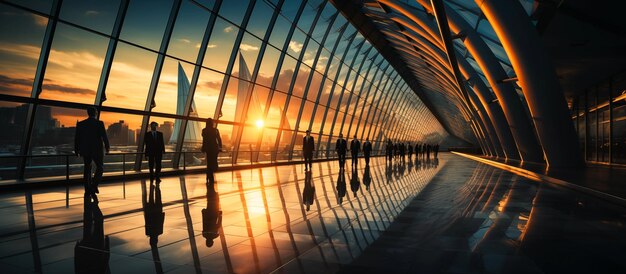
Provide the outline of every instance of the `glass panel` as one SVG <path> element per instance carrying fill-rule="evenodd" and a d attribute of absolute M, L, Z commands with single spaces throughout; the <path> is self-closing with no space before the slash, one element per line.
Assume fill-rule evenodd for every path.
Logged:
<path fill-rule="evenodd" d="M 217 127 L 220 133 L 222 142 L 222 148 L 223 152 L 218 155 L 218 163 L 221 165 L 230 165 L 231 163 L 233 147 L 232 140 L 232 135 L 233 125 L 219 124 Z"/>
<path fill-rule="evenodd" d="M 299 111 L 302 101 L 301 99 L 295 97 L 291 97 L 289 103 L 289 107 L 286 114 L 286 118 L 291 121 L 288 122 L 290 123 L 283 124 L 283 128 L 293 129 L 293 125 L 294 127 L 296 122 L 295 120 L 298 116 Z"/>
<path fill-rule="evenodd" d="M 228 64 L 236 37 L 239 30 L 237 27 L 227 22 L 220 18 L 217 18 L 212 31 L 210 40 L 204 58 L 203 65 L 209 68 L 224 72 Z"/>
<path fill-rule="evenodd" d="M 276 143 L 276 139 L 278 132 L 276 129 L 271 129 L 265 128 L 263 132 L 263 137 L 260 149 L 262 151 L 264 151 L 259 154 L 259 161 L 267 161 L 271 160 L 271 155 L 275 154 L 274 153 L 275 148 L 274 147 Z"/>
<path fill-rule="evenodd" d="M 588 161 L 596 161 L 597 157 L 596 145 L 597 141 L 597 111 L 594 111 L 596 104 L 596 94 L 595 89 L 588 93 L 588 106 L 589 112 L 587 116 L 587 157 L 586 155 Z"/>
<path fill-rule="evenodd" d="M 281 10 L 281 14 L 287 18 L 288 20 L 293 21 L 301 4 L 302 0 L 289 0 L 291 1 L 286 1 L 284 2 Z"/>
<path fill-rule="evenodd" d="M 242 22 L 247 8 L 248 8 L 249 2 L 248 0 L 241 0 L 237 1 L 223 1 L 218 14 L 230 21 L 239 26 Z"/>
<path fill-rule="evenodd" d="M 325 113 L 327 108 L 323 106 L 319 106 L 318 104 L 318 108 L 316 110 L 315 117 L 311 126 L 312 133 L 313 132 L 319 132 L 321 128 L 321 124 L 323 120 L 324 113 Z"/>
<path fill-rule="evenodd" d="M 622 74 L 614 78 L 612 85 L 613 91 L 613 134 L 612 151 L 613 163 L 626 164 L 626 73 L 622 73 Z"/>
<path fill-rule="evenodd" d="M 282 49 L 283 45 L 284 44 L 292 24 L 282 16 L 279 16 L 277 19 L 271 34 L 269 42 L 278 48 Z M 293 2 L 291 1 L 286 1 L 289 2 Z"/>
<path fill-rule="evenodd" d="M 169 0 L 151 0 L 149 1 L 130 1 L 120 36 L 121 39 L 147 47 L 155 50 L 159 49 L 169 17 L 171 10 L 173 1 Z"/>
<path fill-rule="evenodd" d="M 100 120 L 103 121 L 111 147 L 111 153 L 137 152 L 137 139 L 140 133 L 143 116 L 127 114 L 111 112 L 102 112 L 100 115 Z M 171 135 L 171 129 L 168 136 L 168 131 L 163 131 L 165 141 L 169 140 L 169 135 Z"/>
<path fill-rule="evenodd" d="M 280 140 L 279 144 L 277 148 L 277 154 L 276 159 L 280 161 L 281 160 L 288 160 L 288 156 L 291 151 L 292 151 L 291 146 L 291 142 L 294 132 L 290 130 L 283 130 L 281 134 Z"/>
<path fill-rule="evenodd" d="M 232 71 L 231 75 L 236 76 L 248 81 L 252 81 L 252 74 L 254 70 L 261 45 L 261 40 L 255 38 L 249 34 L 245 34 L 240 45 L 239 50 Z M 240 66 L 244 64 L 248 67 L 244 70 Z M 239 59 L 242 54 L 243 58 L 243 61 Z"/>
<path fill-rule="evenodd" d="M 323 77 L 320 73 L 316 72 L 315 72 L 311 80 L 311 81 L 307 95 L 307 99 L 311 101 L 315 102 L 319 93 L 319 90 Z"/>
<path fill-rule="evenodd" d="M 164 63 L 156 92 L 152 111 L 179 115 L 183 115 L 187 98 L 189 95 L 189 89 L 191 77 L 193 73 L 193 66 L 186 63 L 183 63 L 171 58 L 166 58 Z"/>
<path fill-rule="evenodd" d="M 118 44 L 112 65 L 106 90 L 106 96 L 107 100 L 102 104 L 105 106 L 110 106 L 142 110 L 145 108 L 146 101 L 157 56 L 156 54 L 122 42 Z"/>
<path fill-rule="evenodd" d="M 276 89 L 281 91 L 286 92 L 288 91 L 293 77 L 296 64 L 296 60 L 288 56 L 285 56 L 285 57 L 278 80 L 276 85 Z"/>
<path fill-rule="evenodd" d="M 257 127 L 245 126 L 241 139 L 239 149 L 237 160 L 237 163 L 241 164 L 253 162 L 256 157 L 256 145 L 262 132 L 263 127 Z"/>
<path fill-rule="evenodd" d="M 291 40 L 289 44 L 287 53 L 294 57 L 295 58 L 299 58 L 301 52 L 303 48 L 304 42 L 306 38 L 306 36 L 302 31 L 298 30 L 296 30 L 293 35 Z"/>
<path fill-rule="evenodd" d="M 323 73 L 325 72 L 326 66 L 330 56 L 330 52 L 325 49 L 323 49 L 318 59 L 318 63 L 316 64 L 316 68 L 315 68 L 318 72 Z"/>
<path fill-rule="evenodd" d="M 280 56 L 280 51 L 271 46 L 267 46 L 266 48 L 256 81 L 256 83 L 266 86 L 266 87 L 270 87 L 276 70 L 278 60 Z"/>
<path fill-rule="evenodd" d="M 256 1 L 256 3 L 249 20 L 249 23 L 246 29 L 248 31 L 255 35 L 259 38 L 263 39 L 264 37 L 274 12 L 274 8 L 269 6 L 265 1 Z"/>
<path fill-rule="evenodd" d="M 304 97 L 304 90 L 311 70 L 304 65 L 301 64 L 299 68 L 297 77 L 292 92 L 292 96 L 296 96 L 300 98 Z"/>
<path fill-rule="evenodd" d="M 337 10 L 335 9 L 333 5 L 330 5 L 326 4 L 324 8 L 324 10 L 314 29 L 312 36 L 316 41 L 321 42 L 326 31 L 328 27 L 329 20 Z"/>
<path fill-rule="evenodd" d="M 108 43 L 108 39 L 103 38 L 95 34 L 59 23 L 53 41 L 41 93 L 40 98 L 93 104 L 95 100 L 95 96 L 98 85 Z"/>
<path fill-rule="evenodd" d="M 20 154 L 20 150 L 21 142 L 23 137 L 27 112 L 29 105 L 25 104 L 0 101 L 0 127 L 3 129 L 0 133 L 0 155 L 7 156 Z M 19 162 L 19 158 L 0 158 L 0 180 L 15 179 L 16 177 L 16 169 Z"/>
<path fill-rule="evenodd" d="M 251 83 L 234 77 L 230 77 L 223 104 L 221 110 L 221 114 L 223 115 L 219 120 L 230 121 L 235 121 L 236 114 L 236 110 L 240 109 L 240 101 L 243 101 L 243 97 L 247 91 L 247 87 Z M 243 93 L 242 96 L 239 96 L 240 92 Z M 240 118 L 237 114 L 237 118 L 240 119 Z M 241 84 L 241 89 L 239 88 Z"/>
<path fill-rule="evenodd" d="M 313 112 L 314 104 L 314 103 L 307 101 L 306 100 L 302 114 L 300 120 L 299 126 L 299 130 L 301 131 L 305 131 L 309 129 Z"/>
<path fill-rule="evenodd" d="M 280 124 L 282 113 L 285 107 L 286 95 L 280 92 L 274 92 L 272 99 L 270 108 L 265 123 L 267 127 L 279 128 Z M 291 123 L 287 117 L 285 123 Z M 286 126 L 289 128 L 291 126 Z"/>
<path fill-rule="evenodd" d="M 302 62 L 308 66 L 308 67 L 312 67 L 315 58 L 319 48 L 319 44 L 313 40 L 309 40 Z"/>
<path fill-rule="evenodd" d="M 0 93 L 9 95 L 29 97 L 31 95 L 33 79 L 35 75 L 40 52 L 40 48 L 47 24 L 48 19 L 44 17 L 39 16 L 13 8 L 3 4 L 0 4 L 0 40 L 0 84 Z"/>
<path fill-rule="evenodd" d="M 210 13 L 205 10 L 200 8 L 190 1 L 183 1 L 178 14 L 168 49 L 168 54 L 195 63 L 197 59 L 198 53 L 205 31 L 209 19 Z"/>
<path fill-rule="evenodd" d="M 192 117 L 195 113 L 198 117 L 206 118 L 213 117 L 214 115 L 217 102 L 223 81 L 225 75 L 210 70 L 202 69 L 199 77 L 199 81 L 194 95 L 194 99 L 191 112 Z"/>
<path fill-rule="evenodd" d="M 120 0 L 96 0 L 92 1 L 76 0 L 64 0 L 60 13 L 60 18 L 79 25 L 85 27 L 107 34 L 111 33 L 113 28 L 120 4 Z"/>
<path fill-rule="evenodd" d="M 73 154 L 74 150 L 74 135 L 76 122 L 87 118 L 87 114 L 85 110 L 77 109 L 54 107 L 40 105 L 37 107 L 32 134 L 31 154 L 34 155 Z"/>

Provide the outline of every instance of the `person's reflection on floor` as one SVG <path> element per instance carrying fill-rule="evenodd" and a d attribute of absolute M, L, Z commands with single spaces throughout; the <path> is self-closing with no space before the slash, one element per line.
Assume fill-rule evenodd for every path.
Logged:
<path fill-rule="evenodd" d="M 391 180 L 393 175 L 393 164 L 392 166 L 391 164 L 386 166 L 385 175 L 386 175 L 387 183 L 390 183 Z"/>
<path fill-rule="evenodd" d="M 352 191 L 354 195 L 352 196 L 356 197 L 357 195 L 357 193 L 360 187 L 360 180 L 358 176 L 358 171 L 355 169 L 353 169 L 352 172 L 351 181 L 350 183 L 351 187 L 351 191 Z"/>
<path fill-rule="evenodd" d="M 206 241 L 206 247 L 212 247 L 214 243 L 215 238 L 219 237 L 219 230 L 222 224 L 222 212 L 220 209 L 219 194 L 215 190 L 214 184 L 207 184 L 207 196 L 206 194 L 207 203 L 206 208 L 202 210 L 202 215 L 203 227 L 202 234 Z"/>
<path fill-rule="evenodd" d="M 410 158 L 409 157 L 408 164 L 408 173 L 410 174 L 412 172 L 413 168 L 414 164 L 413 166 L 413 160 Z"/>
<path fill-rule="evenodd" d="M 437 158 L 436 157 L 433 161 L 433 168 L 437 168 L 437 167 L 439 163 L 439 159 Z"/>
<path fill-rule="evenodd" d="M 109 265 L 110 251 L 109 237 L 104 235 L 103 226 L 103 215 L 99 207 L 97 196 L 86 192 L 84 196 L 83 236 L 81 240 L 77 241 L 74 251 L 74 263 L 75 273 L 110 273 Z"/>
<path fill-rule="evenodd" d="M 153 180 L 150 180 L 149 197 L 144 197 L 144 209 L 145 229 L 145 233 L 149 238 L 150 244 L 152 247 L 156 247 L 158 242 L 158 237 L 163 233 L 163 229 L 165 217 L 165 213 L 163 211 L 163 207 L 160 187 L 160 183 L 153 184 Z"/>
<path fill-rule="evenodd" d="M 347 192 L 347 186 L 345 178 L 345 171 L 344 169 L 340 169 L 339 174 L 336 185 L 337 193 L 337 200 L 338 204 L 342 204 L 343 198 L 346 196 Z"/>
<path fill-rule="evenodd" d="M 366 166 L 365 170 L 364 171 L 364 177 L 363 182 L 367 190 L 369 191 L 369 190 L 371 183 L 372 180 L 369 166 Z"/>
<path fill-rule="evenodd" d="M 310 209 L 310 206 L 314 203 L 315 191 L 315 187 L 313 183 L 312 182 L 312 176 L 311 171 L 307 171 L 305 174 L 305 182 L 303 191 L 302 195 L 303 195 L 302 199 L 307 211 L 311 210 Z"/>

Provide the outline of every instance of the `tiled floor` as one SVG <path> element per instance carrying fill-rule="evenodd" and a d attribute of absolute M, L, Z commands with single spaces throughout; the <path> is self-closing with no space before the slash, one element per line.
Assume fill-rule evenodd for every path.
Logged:
<path fill-rule="evenodd" d="M 0 195 L 0 273 L 42 273 L 100 272 L 108 267 L 111 273 L 269 273 L 330 273 L 334 272 L 407 273 L 626 273 L 626 210 L 574 191 L 536 183 L 513 174 L 459 156 L 443 153 L 438 161 L 411 163 L 386 168 L 383 158 L 374 159 L 370 169 L 340 173 L 335 162 L 315 163 L 312 174 L 305 173 L 300 166 L 285 166 L 219 173 L 215 187 L 207 189 L 203 174 L 164 178 L 158 186 L 147 181 L 131 181 L 100 186 L 99 203 L 84 199 L 82 187 L 60 188 Z"/>
<path fill-rule="evenodd" d="M 340 172 L 336 162 L 315 163 L 312 174 L 304 172 L 301 166 L 283 166 L 216 174 L 217 183 L 212 190 L 205 185 L 204 175 L 190 175 L 164 178 L 159 185 L 146 181 L 131 181 L 101 185 L 97 203 L 84 196 L 82 187 L 58 188 L 0 195 L 0 273 L 42 273 L 101 272 L 108 267 L 112 273 L 190 273 L 233 272 L 239 273 L 296 272 L 334 272 L 355 259 L 389 227 L 396 217 L 425 186 L 447 161 L 447 156 L 437 161 L 407 163 L 387 168 L 382 158 L 373 159 L 371 168 Z"/>

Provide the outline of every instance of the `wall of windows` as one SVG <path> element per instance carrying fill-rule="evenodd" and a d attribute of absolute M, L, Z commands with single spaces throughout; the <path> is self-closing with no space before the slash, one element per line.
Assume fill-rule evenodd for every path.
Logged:
<path fill-rule="evenodd" d="M 578 133 L 581 153 L 585 155 L 587 161 L 613 164 L 626 165 L 626 72 L 622 72 L 588 89 L 579 96 L 571 99 L 571 110 L 573 122 Z"/>
<path fill-rule="evenodd" d="M 167 156 L 165 165 L 172 168 L 204 165 L 204 156 L 200 153 L 201 131 L 207 118 L 216 119 L 225 146 L 219 161 L 224 165 L 300 159 L 301 141 L 305 131 L 310 128 L 316 140 L 318 158 L 334 157 L 332 143 L 340 133 L 349 138 L 370 139 L 378 149 L 386 138 L 402 141 L 437 143 L 447 136 L 446 132 L 406 83 L 381 55 L 329 2 L 320 0 L 268 0 L 234 1 L 205 0 L 35 1 L 12 0 L 0 2 L 0 109 L 3 132 L 0 136 L 1 179 L 11 179 L 23 172 L 28 177 L 59 175 L 58 166 L 70 161 L 71 174 L 80 170 L 80 160 L 64 156 L 73 154 L 73 136 L 76 122 L 86 118 L 85 108 L 96 105 L 101 111 L 99 118 L 105 123 L 113 148 L 106 165 L 108 171 L 138 170 L 146 165 L 136 153 L 142 151 L 142 136 L 151 121 L 156 121 L 165 136 Z M 19 155 L 36 155 L 21 162 Z"/>

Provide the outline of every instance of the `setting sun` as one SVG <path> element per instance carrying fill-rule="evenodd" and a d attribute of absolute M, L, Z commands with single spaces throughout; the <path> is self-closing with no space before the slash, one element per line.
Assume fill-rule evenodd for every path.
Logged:
<path fill-rule="evenodd" d="M 257 128 L 263 128 L 264 124 L 264 121 L 262 120 L 257 120 L 256 123 Z"/>

